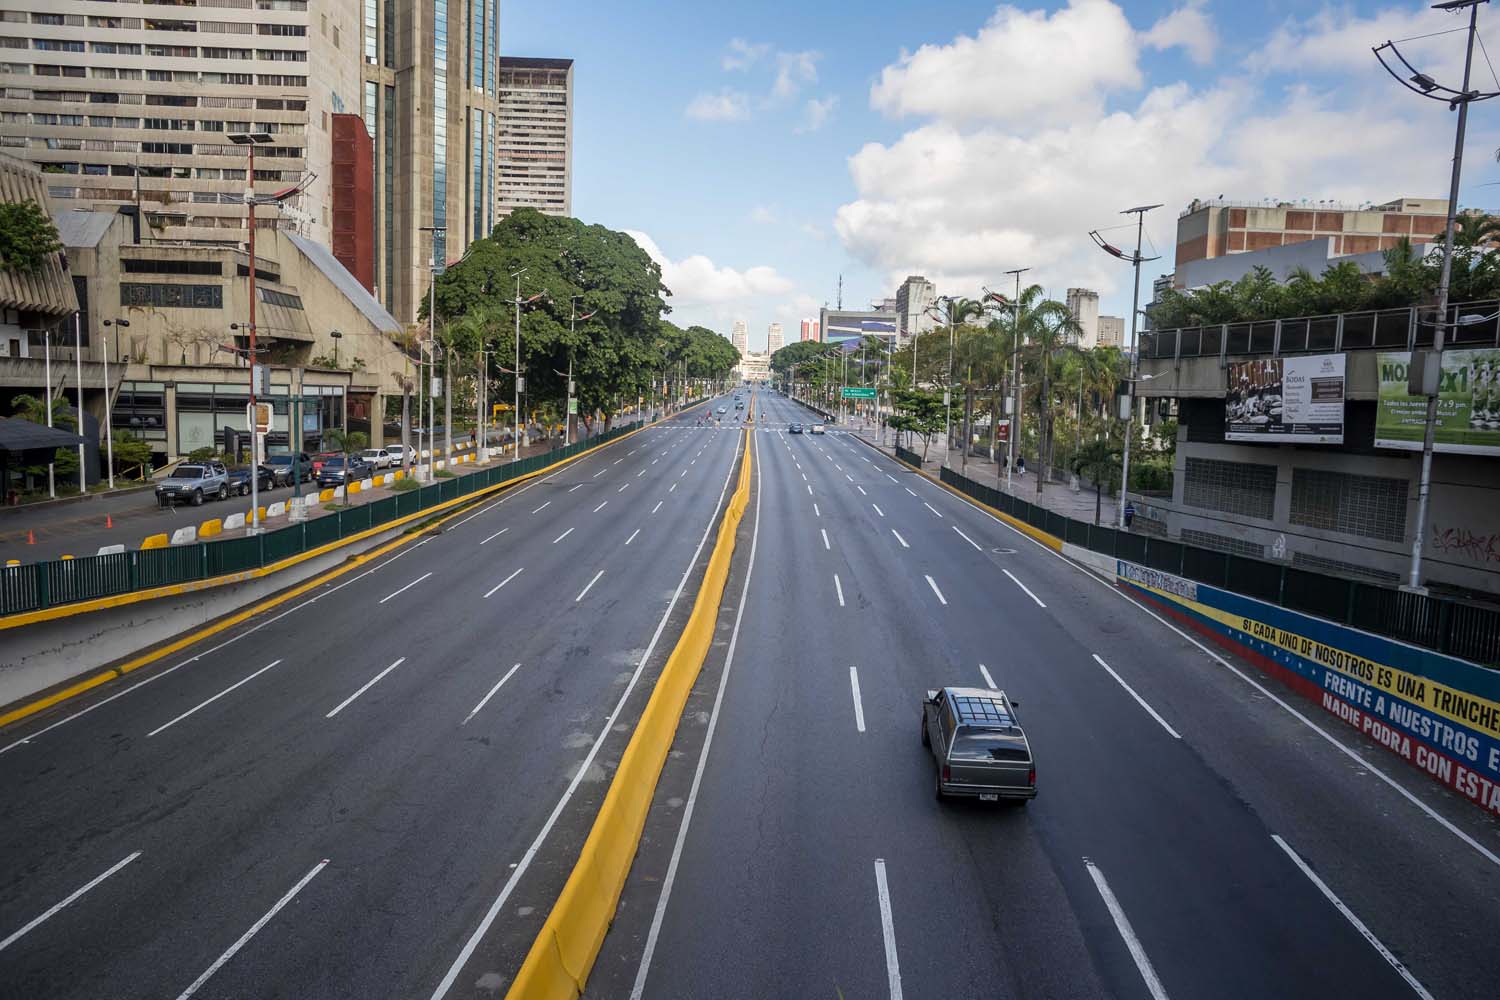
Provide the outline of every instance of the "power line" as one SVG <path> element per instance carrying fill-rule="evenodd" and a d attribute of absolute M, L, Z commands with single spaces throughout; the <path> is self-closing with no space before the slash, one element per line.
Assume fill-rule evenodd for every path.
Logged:
<path fill-rule="evenodd" d="M 1500 76 L 1496 75 L 1495 68 L 1491 62 L 1483 42 L 1482 35 L 1476 28 L 1475 34 L 1485 60 L 1492 74 L 1492 78 L 1495 82 L 1497 89 L 1500 89 Z"/>

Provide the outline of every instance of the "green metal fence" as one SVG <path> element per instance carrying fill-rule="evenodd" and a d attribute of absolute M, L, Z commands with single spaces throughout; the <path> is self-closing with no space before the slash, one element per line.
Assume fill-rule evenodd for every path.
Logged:
<path fill-rule="evenodd" d="M 972 498 L 1073 543 L 1098 552 L 1356 628 L 1490 666 L 1500 666 L 1500 611 L 1486 606 L 1443 597 L 1410 593 L 1366 582 L 1332 576 L 1279 563 L 1194 546 L 1185 543 L 1107 528 L 1071 519 L 965 477 L 945 467 L 940 470 L 940 480 Z M 920 466 L 915 455 L 898 448 L 897 457 L 908 464 Z"/>
<path fill-rule="evenodd" d="M 142 550 L 0 568 L 0 615 L 10 615 L 129 593 L 134 591 L 202 580 L 270 565 L 282 560 L 436 506 L 505 483 L 615 439 L 641 426 L 639 420 L 557 449 L 468 474 L 439 480 L 429 485 L 251 537 L 223 539 L 161 549 Z"/>

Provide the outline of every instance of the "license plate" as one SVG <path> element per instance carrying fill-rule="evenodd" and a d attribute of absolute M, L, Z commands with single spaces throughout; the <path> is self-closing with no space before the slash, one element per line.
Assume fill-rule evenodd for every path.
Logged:
<path fill-rule="evenodd" d="M 991 802 L 998 801 L 998 794 L 994 793 L 983 793 L 978 796 L 979 801 L 984 802 Z"/>

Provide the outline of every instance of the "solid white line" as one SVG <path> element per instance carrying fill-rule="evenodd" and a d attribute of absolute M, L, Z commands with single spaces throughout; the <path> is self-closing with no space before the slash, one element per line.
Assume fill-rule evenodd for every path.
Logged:
<path fill-rule="evenodd" d="M 820 533 L 826 550 L 831 550 L 831 546 L 827 534 L 826 529 L 820 529 Z"/>
<path fill-rule="evenodd" d="M 483 595 L 486 599 L 503 587 L 521 573 L 524 569 L 524 566 L 514 571 L 497 585 L 489 590 Z"/>
<path fill-rule="evenodd" d="M 984 664 L 980 664 L 979 669 L 983 677 L 987 687 L 991 689 L 999 689 L 995 683 Z"/>
<path fill-rule="evenodd" d="M 982 551 L 982 547 L 955 525 L 952 527 L 961 537 L 977 550 Z"/>
<path fill-rule="evenodd" d="M 252 938 L 261 929 L 303 889 L 330 862 L 325 858 L 315 866 L 263 916 L 217 959 L 186 989 L 178 996 L 177 1000 L 185 1000 L 196 992 Z"/>
<path fill-rule="evenodd" d="M 872 507 L 879 517 L 885 517 L 884 513 L 878 505 L 872 503 Z"/>
<path fill-rule="evenodd" d="M 581 602 L 582 599 L 603 574 L 604 570 L 600 570 L 579 593 L 575 599 L 575 603 Z"/>
<path fill-rule="evenodd" d="M 326 715 L 325 719 L 331 719 L 371 687 L 404 662 L 405 657 L 401 657 L 379 673 L 342 702 Z"/>
<path fill-rule="evenodd" d="M 474 707 L 461 723 L 461 726 L 466 724 L 482 709 L 493 696 L 519 668 L 522 664 L 516 663 L 488 692 Z"/>
<path fill-rule="evenodd" d="M 482 545 L 507 532 L 510 528 L 506 527 L 501 529 L 479 543 Z"/>
<path fill-rule="evenodd" d="M 1091 860 L 1085 859 L 1085 865 L 1100 894 L 1144 981 L 1147 988 L 1154 1000 L 1167 1000 L 1167 995 L 1152 965 L 1130 923 L 1099 868 Z"/>
<path fill-rule="evenodd" d="M 636 536 L 640 533 L 641 529 L 637 528 L 629 537 L 624 544 L 628 546 L 634 540 Z"/>
<path fill-rule="evenodd" d="M 839 576 L 836 572 L 833 576 L 836 589 L 838 602 L 840 607 L 845 607 L 845 601 Z"/>
<path fill-rule="evenodd" d="M 815 517 L 821 517 L 819 506 L 816 502 L 813 506 L 814 507 Z"/>
<path fill-rule="evenodd" d="M 627 482 L 620 487 L 617 491 L 617 493 L 623 492 L 630 484 Z"/>
<path fill-rule="evenodd" d="M 243 678 L 168 722 L 146 734 L 148 738 L 154 736 L 196 712 L 274 667 L 283 661 L 279 659 Z"/>
<path fill-rule="evenodd" d="M 659 501 L 653 508 L 651 512 L 653 514 L 657 512 L 662 505 L 664 501 Z"/>
<path fill-rule="evenodd" d="M 941 603 L 946 606 L 948 603 L 931 575 L 925 575 L 926 580 Z"/>
<path fill-rule="evenodd" d="M 378 603 L 383 604 L 423 581 L 431 576 L 433 572 L 428 572 L 405 586 L 381 599 Z"/>
<path fill-rule="evenodd" d="M 1160 716 L 1128 683 L 1100 657 L 1096 654 L 1092 654 L 1094 660 L 1110 674 L 1142 708 L 1172 736 L 1177 739 L 1181 739 L 1181 735 Z"/>
<path fill-rule="evenodd" d="M 540 506 L 530 513 L 535 514 L 539 512 L 544 509 L 551 504 L 551 500 L 545 502 Z"/>
<path fill-rule="evenodd" d="M 441 1000 L 448 992 L 505 905 L 583 780 L 599 750 L 635 687 L 646 664 L 650 660 L 713 528 L 716 524 L 732 477 L 732 472 L 726 475 L 719 499 L 695 551 L 636 668 L 614 707 L 605 720 L 590 751 L 580 763 L 568 786 L 537 835 L 511 873 L 495 899 L 431 995 L 430 1000 Z"/>
<path fill-rule="evenodd" d="M 592 512 L 596 513 L 603 509 L 607 505 L 608 501 L 606 500 L 596 507 Z"/>
<path fill-rule="evenodd" d="M 582 488 L 583 484 L 580 483 L 568 489 L 566 493 L 570 494 L 578 489 Z"/>
<path fill-rule="evenodd" d="M 1008 577 L 1040 607 L 1047 607 L 1037 596 L 1011 573 L 1005 569 L 1001 571 Z"/>
<path fill-rule="evenodd" d="M 902 987 L 895 938 L 891 903 L 884 859 L 876 859 L 874 863 L 885 956 L 887 969 L 889 993 L 891 1000 L 902 1000 Z"/>
<path fill-rule="evenodd" d="M 136 851 L 115 864 L 99 875 L 2 940 L 0 942 L 0 952 L 71 904 L 141 855 L 141 851 Z"/>
<path fill-rule="evenodd" d="M 922 505 L 926 507 L 933 513 L 940 518 L 944 516 L 929 504 L 924 501 Z"/>
<path fill-rule="evenodd" d="M 862 733 L 866 731 L 859 683 L 856 667 L 850 666 L 850 678 L 857 731 Z"/>
<path fill-rule="evenodd" d="M 896 529 L 891 529 L 892 533 L 903 548 L 910 548 L 909 545 Z"/>
<path fill-rule="evenodd" d="M 890 475 L 889 473 L 885 473 L 886 477 L 892 481 L 893 483 L 897 483 L 899 481 L 895 477 Z"/>
<path fill-rule="evenodd" d="M 1432 996 L 1405 966 L 1383 944 L 1363 922 L 1345 905 L 1289 845 L 1278 834 L 1272 834 L 1272 839 L 1291 859 L 1303 873 L 1335 907 L 1378 952 L 1422 1000 L 1433 1000 Z"/>

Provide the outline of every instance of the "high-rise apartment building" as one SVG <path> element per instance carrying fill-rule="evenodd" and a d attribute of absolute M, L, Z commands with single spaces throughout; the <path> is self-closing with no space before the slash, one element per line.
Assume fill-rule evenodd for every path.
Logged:
<path fill-rule="evenodd" d="M 258 226 L 290 229 L 327 246 L 333 229 L 331 188 L 334 115 L 359 108 L 359 0 L 321 0 L 312 10 L 306 0 L 261 0 L 255 3 L 101 3 L 96 0 L 48 0 L 0 13 L 0 149 L 41 166 L 54 206 L 63 211 L 139 202 L 146 219 L 165 239 L 234 244 L 246 242 L 246 181 L 265 195 L 297 184 L 309 172 L 315 175 L 305 192 L 282 206 L 258 209 Z M 247 180 L 247 147 L 230 142 L 228 134 L 268 133 L 272 141 L 256 147 L 256 177 Z"/>
<path fill-rule="evenodd" d="M 767 354 L 773 354 L 784 346 L 783 325 L 778 322 L 773 322 L 769 324 L 767 334 Z"/>
<path fill-rule="evenodd" d="M 748 330 L 747 323 L 743 320 L 735 320 L 733 326 L 731 340 L 733 345 L 742 357 L 748 354 Z"/>
<path fill-rule="evenodd" d="M 501 59 L 499 181 L 501 214 L 519 207 L 531 207 L 549 215 L 571 216 L 572 100 L 573 60 L 561 58 L 528 58 L 506 57 Z"/>
<path fill-rule="evenodd" d="M 1090 349 L 1099 343 L 1099 297 L 1096 291 L 1080 288 L 1067 288 L 1066 293 L 1066 306 L 1081 329 L 1074 342 L 1079 348 Z"/>
<path fill-rule="evenodd" d="M 368 132 L 374 137 L 376 282 L 380 300 L 401 322 L 413 323 L 431 280 L 430 267 L 458 260 L 473 240 L 488 235 L 499 215 L 498 160 L 500 96 L 499 0 L 361 0 L 363 87 L 360 106 Z M 286 0 L 256 0 L 262 4 Z"/>
<path fill-rule="evenodd" d="M 936 304 L 935 285 L 923 276 L 908 276 L 897 290 L 895 298 L 895 311 L 898 316 L 898 340 L 904 342 L 914 335 L 924 333 L 934 328 L 938 322 L 926 311 Z"/>
<path fill-rule="evenodd" d="M 1097 346 L 1119 348 L 1124 346 L 1125 335 L 1125 320 L 1121 317 L 1102 315 L 1098 316 L 1098 333 Z"/>
<path fill-rule="evenodd" d="M 820 325 L 819 320 L 807 318 L 803 318 L 800 324 L 800 341 L 816 341 L 820 340 Z"/>

